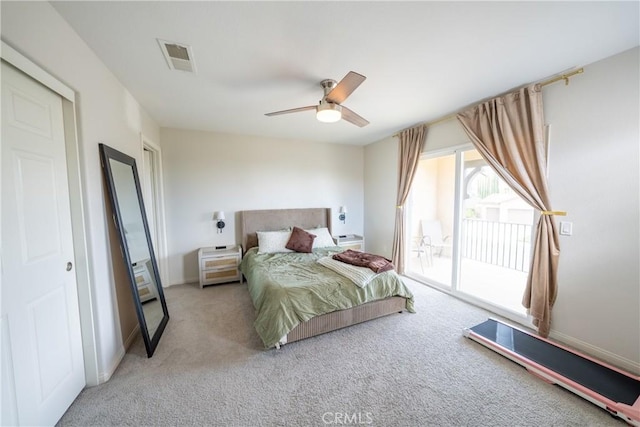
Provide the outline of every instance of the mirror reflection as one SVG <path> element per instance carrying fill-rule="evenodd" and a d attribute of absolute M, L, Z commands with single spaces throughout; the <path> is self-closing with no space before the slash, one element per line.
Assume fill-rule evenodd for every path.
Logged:
<path fill-rule="evenodd" d="M 150 238 L 138 176 L 134 159 L 107 146 L 101 144 L 101 155 L 116 221 L 116 226 L 119 232 L 125 262 L 128 267 L 130 280 L 138 317 L 148 356 L 152 355 L 169 318 Z"/>

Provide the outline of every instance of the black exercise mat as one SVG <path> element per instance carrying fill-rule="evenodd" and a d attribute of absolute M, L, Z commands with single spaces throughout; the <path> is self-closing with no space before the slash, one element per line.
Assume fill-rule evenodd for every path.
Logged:
<path fill-rule="evenodd" d="M 615 402 L 632 406 L 640 395 L 640 381 L 566 350 L 493 319 L 490 319 L 469 329 L 483 337 L 509 350 L 551 370 Z"/>

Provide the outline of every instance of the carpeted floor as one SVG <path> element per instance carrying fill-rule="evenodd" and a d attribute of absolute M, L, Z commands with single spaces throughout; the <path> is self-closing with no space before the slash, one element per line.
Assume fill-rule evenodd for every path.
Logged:
<path fill-rule="evenodd" d="M 245 285 L 231 284 L 200 288 L 190 285 L 175 286 L 165 290 L 171 318 L 154 356 L 148 360 L 141 340 L 135 342 L 108 383 L 84 390 L 59 422 L 61 426 L 131 425 L 136 426 L 319 426 L 336 425 L 415 426 L 626 426 L 598 407 L 561 388 L 541 381 L 516 364 L 462 336 L 462 329 L 484 321 L 491 314 L 415 282 L 406 280 L 416 299 L 416 314 L 397 314 L 285 346 L 279 350 L 265 350 L 252 325 L 254 313 Z"/>

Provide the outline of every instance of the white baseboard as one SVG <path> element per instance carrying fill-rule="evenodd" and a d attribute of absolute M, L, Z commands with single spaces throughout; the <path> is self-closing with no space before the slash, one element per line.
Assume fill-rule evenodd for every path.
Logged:
<path fill-rule="evenodd" d="M 139 337 L 140 329 L 140 328 L 139 324 L 137 324 L 123 343 L 125 351 L 129 348 L 134 341 Z"/>
<path fill-rule="evenodd" d="M 606 350 L 557 331 L 551 330 L 549 337 L 568 346 L 609 364 L 617 367 L 634 375 L 640 375 L 640 363 L 623 357 Z"/>
<path fill-rule="evenodd" d="M 107 371 L 99 373 L 98 378 L 98 385 L 102 384 L 108 381 L 111 377 L 121 362 L 125 355 L 125 349 L 122 345 L 119 350 L 117 355 L 115 356 L 111 365 Z"/>
<path fill-rule="evenodd" d="M 138 338 L 140 329 L 139 325 L 136 325 L 123 344 L 119 349 L 117 355 L 115 356 L 111 365 L 106 372 L 99 373 L 98 380 L 98 385 L 107 382 L 111 377 L 121 362 L 124 357 L 126 353 L 126 349 L 128 349 L 134 340 Z"/>
<path fill-rule="evenodd" d="M 181 281 L 173 282 L 168 285 L 170 286 L 178 285 L 191 284 L 199 284 L 199 277 L 195 277 L 191 278 L 182 278 Z"/>

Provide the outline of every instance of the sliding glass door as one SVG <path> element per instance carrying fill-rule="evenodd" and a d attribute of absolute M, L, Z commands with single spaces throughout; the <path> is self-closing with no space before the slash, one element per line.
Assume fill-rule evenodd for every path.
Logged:
<path fill-rule="evenodd" d="M 489 167 L 476 150 L 467 148 L 425 157 L 421 160 L 411 194 L 407 218 L 409 225 L 410 243 L 407 272 L 420 280 L 456 293 L 461 293 L 489 304 L 519 314 L 526 313 L 521 303 L 530 262 L 532 226 L 534 219 L 534 210 L 506 185 Z"/>

